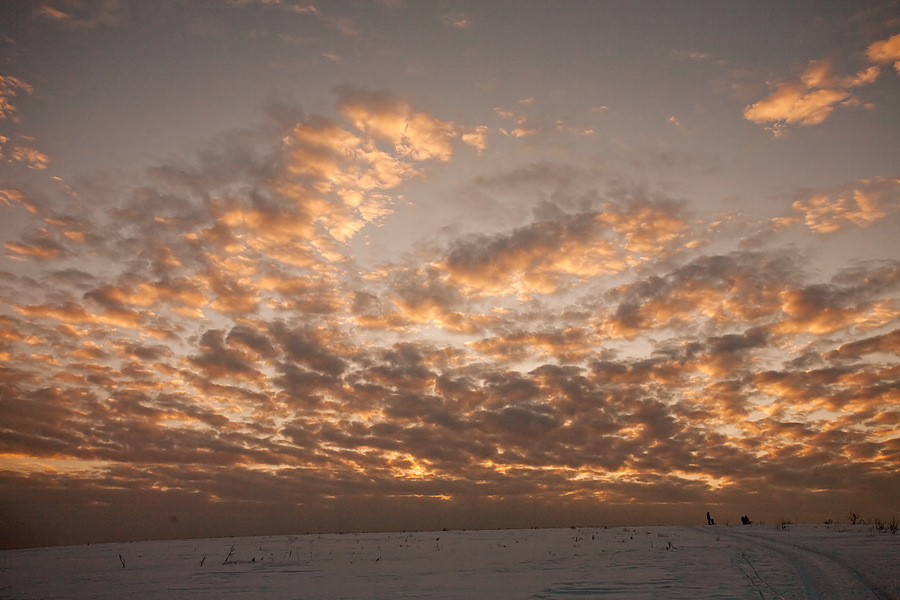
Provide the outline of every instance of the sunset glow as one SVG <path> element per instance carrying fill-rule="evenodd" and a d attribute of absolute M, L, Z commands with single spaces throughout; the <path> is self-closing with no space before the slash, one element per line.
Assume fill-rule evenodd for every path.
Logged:
<path fill-rule="evenodd" d="M 0 537 L 6 546 L 172 537 L 329 531 L 704 522 L 707 509 L 726 518 L 840 520 L 851 510 L 873 517 L 900 516 L 900 12 L 894 3 L 471 2 L 223 0 L 187 4 L 113 0 L 13 0 L 0 7 L 0 221 L 3 231 L 0 282 Z"/>

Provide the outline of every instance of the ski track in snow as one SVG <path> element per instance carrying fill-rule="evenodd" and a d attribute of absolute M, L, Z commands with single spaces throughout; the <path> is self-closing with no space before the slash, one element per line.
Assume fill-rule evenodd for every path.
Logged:
<path fill-rule="evenodd" d="M 802 593 L 801 598 L 840 598 L 844 600 L 879 600 L 875 588 L 868 585 L 854 569 L 845 567 L 825 552 L 805 547 L 783 540 L 773 540 L 769 536 L 727 532 L 727 536 L 749 542 L 762 549 L 775 552 L 797 575 Z M 757 575 L 759 583 L 752 581 L 762 598 L 792 598 L 794 590 L 789 590 L 779 593 L 777 584 L 774 586 L 764 579 L 747 559 L 746 552 L 742 552 L 741 558 Z"/>
<path fill-rule="evenodd" d="M 900 535 L 874 533 L 865 527 L 802 525 L 780 531 L 771 526 L 749 526 L 598 528 L 276 536 L 164 541 L 0 551 L 0 598 L 287 598 L 310 599 L 367 598 L 437 598 L 632 599 L 655 598 L 678 599 L 718 598 L 755 599 L 900 599 Z"/>

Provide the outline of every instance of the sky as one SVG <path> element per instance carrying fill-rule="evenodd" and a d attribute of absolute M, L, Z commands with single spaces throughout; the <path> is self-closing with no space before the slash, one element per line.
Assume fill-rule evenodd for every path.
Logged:
<path fill-rule="evenodd" d="M 704 523 L 707 509 L 720 521 L 793 519 L 807 522 L 900 516 L 900 3 L 895 1 L 726 3 L 710 1 L 476 2 L 233 0 L 5 0 L 0 12 L 0 546 L 12 547 L 158 538 L 336 531 Z"/>

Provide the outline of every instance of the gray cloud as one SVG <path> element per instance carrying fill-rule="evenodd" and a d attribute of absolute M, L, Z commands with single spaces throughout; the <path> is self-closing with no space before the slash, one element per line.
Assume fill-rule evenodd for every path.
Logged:
<path fill-rule="evenodd" d="M 0 447 L 8 458 L 0 477 L 4 514 L 21 523 L 10 544 L 84 541 L 85 530 L 55 533 L 22 516 L 64 507 L 72 514 L 97 521 L 96 503 L 135 506 L 146 532 L 169 505 L 195 521 L 178 536 L 248 531 L 350 527 L 335 511 L 390 511 L 379 527 L 421 527 L 435 523 L 552 524 L 559 514 L 596 518 L 611 506 L 653 522 L 657 510 L 681 519 L 701 503 L 719 503 L 734 510 L 809 503 L 804 515 L 815 518 L 838 502 L 821 498 L 822 489 L 844 502 L 858 489 L 878 489 L 876 507 L 890 507 L 900 449 L 889 431 L 896 426 L 897 262 L 862 263 L 822 277 L 792 248 L 707 251 L 696 241 L 725 234 L 705 231 L 684 204 L 605 180 L 592 185 L 588 171 L 537 163 L 470 182 L 490 198 L 532 192 L 529 208 L 506 224 L 445 231 L 446 239 L 366 271 L 353 260 L 359 233 L 389 213 L 387 200 L 428 161 L 442 162 L 455 156 L 455 126 L 387 94 L 342 87 L 338 101 L 346 122 L 281 109 L 255 129 L 225 136 L 191 161 L 159 165 L 129 192 L 65 214 L 39 210 L 6 244 L 27 268 L 0 272 Z M 111 540 L 121 532 L 111 524 L 102 535 Z M 412 134 L 399 126 L 420 119 Z"/>

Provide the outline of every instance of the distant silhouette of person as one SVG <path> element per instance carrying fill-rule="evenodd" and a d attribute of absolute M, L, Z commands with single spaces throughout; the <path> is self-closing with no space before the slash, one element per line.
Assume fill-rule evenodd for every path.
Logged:
<path fill-rule="evenodd" d="M 752 523 L 747 515 L 745 515 L 741 517 L 741 521 L 743 525 L 748 525 Z"/>
<path fill-rule="evenodd" d="M 709 525 L 714 525 L 715 523 L 714 519 L 711 517 L 709 512 L 706 513 L 707 523 Z"/>

